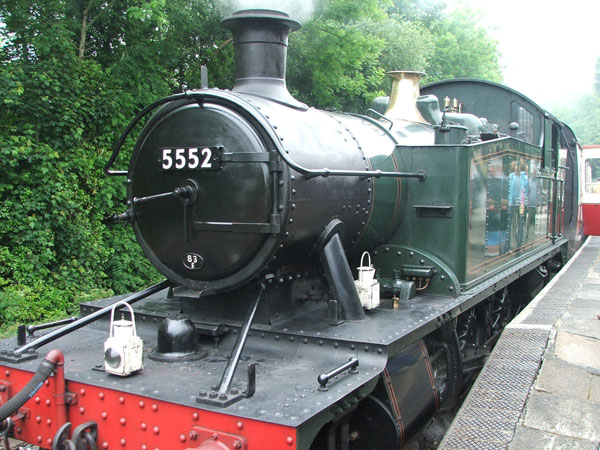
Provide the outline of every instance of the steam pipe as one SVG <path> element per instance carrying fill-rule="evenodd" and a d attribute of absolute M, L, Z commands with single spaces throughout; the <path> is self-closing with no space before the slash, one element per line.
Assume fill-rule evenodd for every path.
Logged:
<path fill-rule="evenodd" d="M 372 171 L 346 170 L 322 168 L 323 169 L 309 169 L 297 164 L 284 154 L 280 152 L 281 157 L 289 167 L 305 176 L 308 179 L 316 177 L 341 176 L 354 176 L 363 177 L 386 178 L 416 178 L 422 181 L 426 181 L 427 175 L 424 171 L 414 172 L 390 172 L 378 170 Z"/>
<path fill-rule="evenodd" d="M 51 350 L 39 365 L 32 379 L 19 392 L 0 407 L 0 422 L 3 422 L 20 408 L 37 393 L 52 373 L 55 372 L 55 390 L 57 410 L 57 418 L 59 425 L 66 422 L 65 382 L 64 373 L 64 355 L 58 350 Z"/>
<path fill-rule="evenodd" d="M 54 391 L 56 410 L 56 415 L 58 424 L 63 424 L 67 422 L 66 401 L 66 386 L 64 374 L 64 356 L 62 352 L 58 350 L 52 350 L 46 355 L 45 360 L 51 361 L 55 364 L 54 377 Z"/>

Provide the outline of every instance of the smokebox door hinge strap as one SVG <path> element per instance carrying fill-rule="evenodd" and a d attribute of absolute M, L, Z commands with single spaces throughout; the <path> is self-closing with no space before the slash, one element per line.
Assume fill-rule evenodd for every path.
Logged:
<path fill-rule="evenodd" d="M 195 221 L 192 226 L 194 231 L 232 232 L 235 233 L 250 233 L 273 234 L 279 234 L 281 227 L 280 223 L 281 219 L 279 214 L 271 214 L 271 223 L 255 223 L 233 222 L 211 222 Z"/>
<path fill-rule="evenodd" d="M 221 154 L 221 162 L 238 163 L 268 163 L 271 161 L 271 157 L 269 153 L 259 152 L 236 152 L 234 153 L 229 152 Z"/>
<path fill-rule="evenodd" d="M 272 172 L 282 172 L 282 163 L 276 150 L 268 153 L 260 152 L 261 153 L 253 152 L 223 152 L 220 157 L 222 163 L 265 163 L 269 165 L 269 170 Z"/>

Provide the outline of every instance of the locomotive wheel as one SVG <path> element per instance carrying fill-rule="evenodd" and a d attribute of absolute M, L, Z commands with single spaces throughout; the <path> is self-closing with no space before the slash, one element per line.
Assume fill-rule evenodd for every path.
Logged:
<path fill-rule="evenodd" d="M 485 326 L 478 320 L 476 308 L 472 308 L 459 316 L 456 325 L 456 330 L 458 337 L 460 350 L 465 358 L 469 350 L 485 343 Z"/>
<path fill-rule="evenodd" d="M 360 403 L 356 412 L 350 421 L 350 428 L 351 432 L 350 441 L 350 448 L 353 450 L 396 450 L 399 446 L 403 438 L 402 433 L 394 416 L 385 404 L 380 400 L 373 396 L 368 396 Z"/>
<path fill-rule="evenodd" d="M 438 392 L 440 409 L 445 410 L 450 410 L 455 406 L 459 398 L 462 382 L 462 361 L 456 329 L 452 324 L 448 324 L 426 338 L 425 341 L 430 357 L 434 380 Z"/>
<path fill-rule="evenodd" d="M 492 303 L 492 311 L 491 324 L 493 334 L 500 332 L 511 318 L 509 315 L 510 298 L 508 294 L 508 288 L 506 287 L 499 291 L 493 296 Z"/>
<path fill-rule="evenodd" d="M 487 345 L 489 336 L 491 305 L 489 300 L 478 307 L 472 308 L 458 317 L 456 326 L 459 343 L 460 352 L 462 357 L 463 369 L 462 383 L 466 387 L 474 378 L 483 365 L 489 353 L 489 348 Z"/>
<path fill-rule="evenodd" d="M 508 305 L 507 310 L 507 322 L 509 322 L 518 315 L 518 313 L 522 310 L 524 302 L 522 296 L 513 295 L 509 295 Z"/>
<path fill-rule="evenodd" d="M 373 395 L 369 395 L 358 404 L 356 409 L 348 411 L 343 415 L 338 417 L 321 428 L 312 443 L 309 450 L 338 450 L 342 449 L 359 450 L 397 450 L 403 440 L 402 431 L 395 417 L 386 404 Z"/>

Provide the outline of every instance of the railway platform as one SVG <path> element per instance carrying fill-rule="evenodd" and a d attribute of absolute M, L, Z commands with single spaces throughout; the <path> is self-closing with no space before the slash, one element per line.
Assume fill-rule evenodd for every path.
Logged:
<path fill-rule="evenodd" d="M 507 449 L 511 450 L 532 449 L 599 449 L 600 441 L 600 237 L 592 237 L 527 307 L 507 326 L 438 448 L 447 450 L 464 449 Z"/>

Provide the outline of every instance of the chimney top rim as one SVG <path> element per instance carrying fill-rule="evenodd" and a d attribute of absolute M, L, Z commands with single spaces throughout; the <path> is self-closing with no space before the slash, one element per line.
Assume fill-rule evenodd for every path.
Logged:
<path fill-rule="evenodd" d="M 221 21 L 221 26 L 230 29 L 234 28 L 241 20 L 266 20 L 286 24 L 290 31 L 295 31 L 302 27 L 298 21 L 291 19 L 287 13 L 280 11 L 268 9 L 246 9 L 234 12 L 232 15 L 226 18 Z"/>

